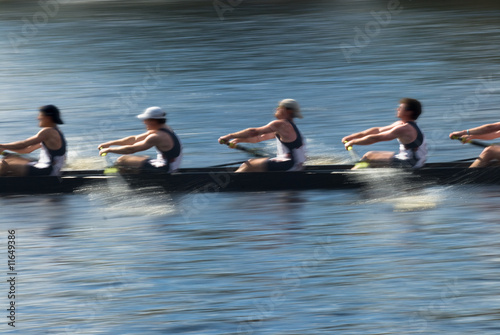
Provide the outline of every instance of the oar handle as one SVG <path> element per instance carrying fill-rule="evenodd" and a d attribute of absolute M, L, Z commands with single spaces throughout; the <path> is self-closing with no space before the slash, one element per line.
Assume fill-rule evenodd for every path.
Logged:
<path fill-rule="evenodd" d="M 454 135 L 450 137 L 452 138 L 450 139 L 454 140 L 458 140 L 464 143 L 465 143 L 469 142 L 464 138 L 460 136 L 456 135 Z"/>
<path fill-rule="evenodd" d="M 348 146 L 346 149 L 349 151 L 350 151 L 354 148 L 352 146 Z M 345 142 L 344 140 L 344 144 L 349 142 L 347 141 L 347 139 Z"/>
<path fill-rule="evenodd" d="M 455 135 L 450 138 L 453 140 L 458 140 L 462 142 L 463 143 L 468 143 L 476 146 L 483 147 L 483 148 L 491 146 L 492 144 L 487 143 L 475 140 L 469 140 L 463 137 L 462 137 Z"/>
<path fill-rule="evenodd" d="M 106 151 L 105 153 L 100 154 L 100 156 L 104 157 L 105 156 L 107 155 Z M 104 147 L 100 147 L 99 150 L 102 150 L 103 148 Z"/>
<path fill-rule="evenodd" d="M 358 169 L 362 168 L 366 168 L 370 167 L 370 166 L 369 162 L 365 161 L 362 161 L 358 154 L 353 150 L 353 146 L 349 146 L 346 148 L 350 155 L 354 163 L 354 167 Z M 347 139 L 343 144 L 348 143 Z"/>
<path fill-rule="evenodd" d="M 219 140 L 219 143 L 222 144 L 229 146 L 231 148 L 239 148 L 239 147 L 236 143 L 228 141 L 229 140 Z"/>

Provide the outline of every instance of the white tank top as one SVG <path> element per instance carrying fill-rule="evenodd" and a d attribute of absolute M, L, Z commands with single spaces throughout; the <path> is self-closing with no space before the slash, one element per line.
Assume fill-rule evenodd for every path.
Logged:
<path fill-rule="evenodd" d="M 46 146 L 42 141 L 40 154 L 39 159 L 34 165 L 34 167 L 39 168 L 47 168 L 52 165 L 52 171 L 50 175 L 55 176 L 59 175 L 61 170 L 64 165 L 66 158 L 66 141 L 63 134 L 59 129 L 55 128 L 58 132 L 61 138 L 62 145 L 60 149 L 54 150 L 49 150 Z"/>

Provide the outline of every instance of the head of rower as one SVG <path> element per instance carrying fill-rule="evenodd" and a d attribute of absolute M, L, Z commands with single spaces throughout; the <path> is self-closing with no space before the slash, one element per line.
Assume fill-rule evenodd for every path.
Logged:
<path fill-rule="evenodd" d="M 412 121 L 416 121 L 422 112 L 422 108 L 421 104 L 418 100 L 409 98 L 404 98 L 399 101 L 399 107 L 397 108 L 397 112 L 396 116 L 404 122 Z"/>
<path fill-rule="evenodd" d="M 276 107 L 275 116 L 278 119 L 288 120 L 292 121 L 295 118 L 302 118 L 299 105 L 295 100 L 291 99 L 285 99 L 280 101 L 277 108 Z"/>
<path fill-rule="evenodd" d="M 159 107 L 148 107 L 144 112 L 137 117 L 142 120 L 145 125 L 147 130 L 157 130 L 161 128 L 165 127 L 167 121 L 166 117 L 166 113 Z"/>
<path fill-rule="evenodd" d="M 60 112 L 58 108 L 56 106 L 52 105 L 46 105 L 39 108 L 39 113 L 37 118 L 39 122 L 39 127 L 43 128 L 48 127 L 56 127 L 58 123 L 59 124 L 63 124 L 63 122 L 60 116 Z"/>

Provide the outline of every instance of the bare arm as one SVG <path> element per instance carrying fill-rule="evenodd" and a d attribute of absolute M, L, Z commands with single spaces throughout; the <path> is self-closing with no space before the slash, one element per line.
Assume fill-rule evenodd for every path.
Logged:
<path fill-rule="evenodd" d="M 131 144 L 127 144 L 113 148 L 105 147 L 100 150 L 100 155 L 107 153 L 126 154 L 130 154 L 138 152 L 147 150 L 156 145 L 158 141 L 158 136 L 155 134 L 148 134 L 150 135 L 140 141 L 137 141 Z M 137 136 L 133 138 L 138 138 Z"/>
<path fill-rule="evenodd" d="M 275 134 L 273 133 L 266 133 L 268 134 L 264 134 L 251 137 L 243 138 L 235 138 L 231 140 L 231 142 L 236 143 L 244 142 L 245 143 L 257 143 L 266 140 L 271 139 L 275 137 Z"/>
<path fill-rule="evenodd" d="M 472 140 L 473 139 L 488 140 L 492 140 L 497 138 L 500 137 L 500 131 L 496 131 L 494 132 L 489 133 L 482 135 L 474 135 L 468 136 L 468 139 Z"/>
<path fill-rule="evenodd" d="M 121 146 L 132 145 L 138 142 L 143 141 L 151 134 L 148 132 L 135 136 L 130 136 L 120 139 L 103 143 L 98 146 L 99 150 L 101 148 L 107 148 L 111 146 Z"/>
<path fill-rule="evenodd" d="M 491 140 L 500 137 L 500 122 L 496 123 L 488 124 L 466 130 L 458 131 L 450 133 L 449 137 L 453 139 L 453 138 L 458 137 L 463 138 L 466 140 L 478 139 L 487 140 Z"/>
<path fill-rule="evenodd" d="M 378 142 L 387 141 L 393 140 L 403 135 L 404 129 L 403 127 L 394 127 L 382 132 L 374 134 L 370 134 L 360 138 L 356 138 L 349 141 L 345 144 L 346 149 L 354 145 L 368 145 L 373 144 Z"/>
<path fill-rule="evenodd" d="M 18 149 L 14 150 L 15 149 L 10 149 L 11 152 L 12 151 L 21 154 L 28 154 L 40 148 L 41 148 L 41 144 L 34 144 L 36 145 L 31 145 L 27 147 L 22 149 Z"/>
<path fill-rule="evenodd" d="M 401 124 L 401 120 L 396 122 L 390 125 L 382 127 L 376 127 L 370 128 L 364 131 L 352 134 L 347 136 L 342 139 L 342 143 L 356 139 L 363 138 L 369 135 L 373 135 L 382 133 L 392 129 L 396 126 Z"/>
<path fill-rule="evenodd" d="M 48 140 L 50 133 L 50 128 L 45 128 L 40 130 L 36 135 L 24 140 L 20 141 L 13 142 L 6 144 L 0 144 L 1 151 L 5 150 L 9 150 L 20 153 L 29 153 L 41 147 L 41 142 Z"/>
<path fill-rule="evenodd" d="M 275 133 L 279 131 L 280 126 L 281 122 L 278 120 L 271 122 L 265 126 L 257 128 L 248 128 L 238 132 L 234 133 L 228 134 L 219 138 L 219 143 L 230 141 L 234 143 L 243 142 L 251 143 L 255 143 L 274 138 L 275 137 Z"/>

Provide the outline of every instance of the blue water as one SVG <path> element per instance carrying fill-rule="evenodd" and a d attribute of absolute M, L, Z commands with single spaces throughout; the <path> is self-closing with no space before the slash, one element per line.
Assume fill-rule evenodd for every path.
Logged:
<path fill-rule="evenodd" d="M 165 194 L 154 190 L 139 194 L 118 183 L 69 195 L 1 197 L 0 231 L 5 264 L 0 269 L 0 310 L 4 310 L 0 330 L 29 334 L 498 334 L 500 327 L 498 313 L 499 273 L 498 226 L 500 190 L 496 187 L 433 186 L 407 192 L 400 177 L 381 172 L 369 177 L 373 185 L 366 190 L 330 191 Z M 241 161 L 248 156 L 217 144 L 217 137 L 246 127 L 263 125 L 270 121 L 277 101 L 292 97 L 302 105 L 304 117 L 296 123 L 307 138 L 309 163 L 341 163 L 350 159 L 339 140 L 349 133 L 393 122 L 399 99 L 407 96 L 421 100 L 425 108 L 419 122 L 430 143 L 429 161 L 440 162 L 478 156 L 479 149 L 448 140 L 447 133 L 498 120 L 500 45 L 500 8 L 496 2 L 366 1 L 246 1 L 237 2 L 101 1 L 58 2 L 0 1 L 0 66 L 0 144 L 23 139 L 37 133 L 37 107 L 51 102 L 61 108 L 69 149 L 68 168 L 99 168 L 108 163 L 96 154 L 100 142 L 143 132 L 143 124 L 134 117 L 148 106 L 159 105 L 167 110 L 169 123 L 181 137 L 185 150 L 183 166 L 196 167 Z M 7 230 L 16 230 L 16 328 L 8 326 Z M 355 150 L 396 150 L 396 143 L 387 142 Z M 274 143 L 260 143 L 261 147 L 272 151 Z"/>

